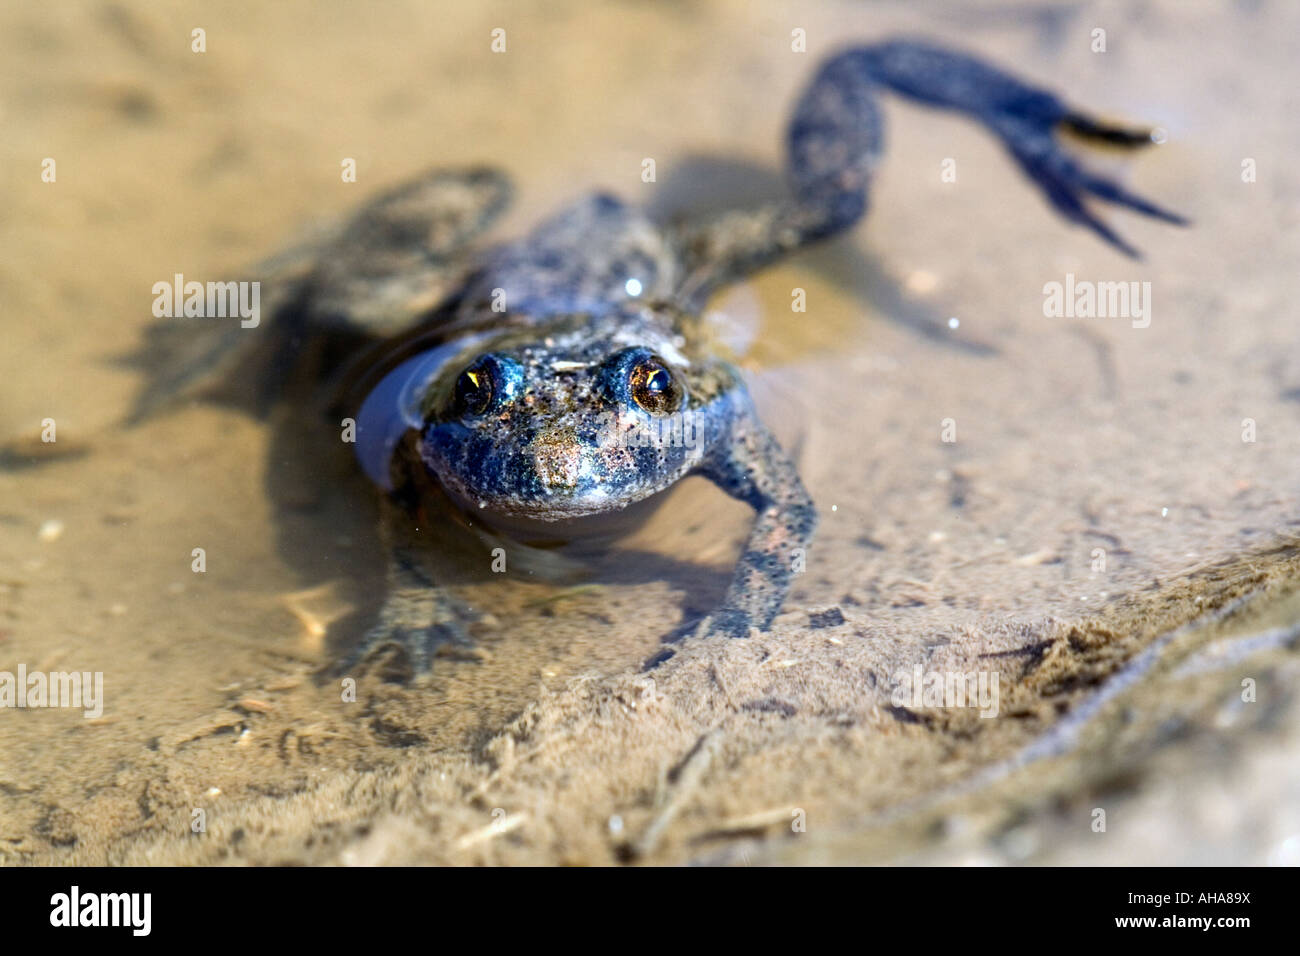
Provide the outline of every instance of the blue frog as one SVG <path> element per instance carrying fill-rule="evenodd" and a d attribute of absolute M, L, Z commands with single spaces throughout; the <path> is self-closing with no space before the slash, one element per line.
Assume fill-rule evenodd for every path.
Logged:
<path fill-rule="evenodd" d="M 741 377 L 700 316 L 711 294 L 784 256 L 846 231 L 863 217 L 883 142 L 880 98 L 886 92 L 969 115 L 993 133 L 1057 212 L 1131 256 L 1136 252 L 1084 203 L 1092 196 L 1178 225 L 1184 220 L 1088 169 L 1075 156 L 1079 146 L 1141 147 L 1154 142 L 1151 131 L 1104 123 L 975 57 L 916 41 L 900 40 L 848 49 L 826 59 L 797 103 L 786 136 L 789 196 L 750 207 L 662 222 L 609 194 L 592 194 L 561 210 L 520 240 L 485 246 L 482 237 L 510 200 L 506 176 L 490 168 L 435 170 L 372 200 L 342 225 L 271 262 L 269 319 L 251 331 L 232 325 L 168 330 L 185 341 L 181 354 L 141 395 L 137 418 L 240 368 L 255 365 L 273 397 L 289 369 L 306 367 L 356 425 L 356 451 L 362 469 L 383 492 L 390 586 L 378 620 L 341 664 L 351 668 L 384 646 L 397 645 L 414 675 L 426 672 L 441 647 L 467 643 L 468 614 L 417 560 L 418 539 L 400 530 L 435 497 L 509 533 L 579 534 L 593 520 L 653 499 L 689 474 L 702 475 L 754 509 L 755 520 L 722 603 L 692 628 L 701 637 L 742 637 L 767 628 L 781 608 L 816 523 L 816 510 L 792 463 L 757 416 Z"/>

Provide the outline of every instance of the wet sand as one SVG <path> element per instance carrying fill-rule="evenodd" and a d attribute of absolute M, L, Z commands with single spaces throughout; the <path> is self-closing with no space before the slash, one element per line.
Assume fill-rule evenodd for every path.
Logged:
<path fill-rule="evenodd" d="M 0 710 L 0 863 L 1159 862 L 1294 863 L 1300 829 L 1295 646 L 1300 365 L 1296 332 L 1296 12 L 1281 4 L 1232 8 L 991 5 L 942 17 L 896 6 L 664 5 L 555 6 L 544 16 L 500 4 L 435 10 L 416 4 L 150 9 L 90 3 L 0 13 L 11 51 L 0 67 L 9 202 L 0 229 L 0 462 L 0 669 L 103 671 L 107 703 L 98 720 L 67 710 Z M 664 208 L 776 189 L 787 109 L 822 55 L 848 42 L 913 32 L 976 51 L 1105 114 L 1162 125 L 1169 140 L 1126 166 L 1129 185 L 1195 221 L 1183 231 L 1114 211 L 1108 219 L 1148 255 L 1134 263 L 1056 219 L 982 131 L 959 119 L 888 101 L 888 146 L 866 223 L 848 237 L 768 270 L 720 306 L 756 311 L 757 339 L 746 365 L 761 407 L 796 457 L 822 518 L 807 568 L 771 633 L 747 642 L 676 644 L 667 663 L 642 671 L 670 633 L 719 599 L 747 527 L 747 509 L 693 479 L 607 561 L 558 586 L 520 568 L 509 580 L 467 568 L 457 590 L 486 616 L 477 653 L 445 659 L 418 689 L 364 677 L 352 702 L 318 673 L 336 647 L 365 628 L 382 579 L 373 497 L 345 458 L 304 459 L 284 413 L 268 422 L 200 403 L 131 430 L 121 425 L 143 378 L 117 358 L 140 346 L 157 280 L 235 275 L 312 225 L 429 166 L 491 161 L 510 171 L 519 199 L 498 234 L 509 235 L 591 187 Z M 1066 278 L 1151 282 L 1151 319 L 1044 317 L 1043 286 Z M 896 703 L 893 683 L 919 666 L 925 673 L 997 673 L 998 715 Z M 359 183 L 340 182 L 342 158 L 357 159 Z M 507 29 L 507 53 L 490 53 L 490 30 Z M 208 52 L 189 52 L 193 27 L 206 28 Z M 790 52 L 793 28 L 807 29 L 808 53 Z M 45 418 L 58 424 L 54 448 L 38 441 Z M 56 158 L 57 183 L 40 181 L 42 158 Z M 658 182 L 640 182 L 645 156 L 657 159 Z M 1107 29 L 1107 53 L 1090 51 L 1095 26 Z M 806 290 L 807 313 L 790 312 L 792 289 Z"/>

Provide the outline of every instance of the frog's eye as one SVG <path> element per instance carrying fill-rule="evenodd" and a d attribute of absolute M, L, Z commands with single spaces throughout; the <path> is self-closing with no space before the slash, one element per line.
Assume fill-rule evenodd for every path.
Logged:
<path fill-rule="evenodd" d="M 513 397 L 517 389 L 520 370 L 515 362 L 489 354 L 481 356 L 462 371 L 454 383 L 452 399 L 453 410 L 458 415 L 482 415 Z"/>
<path fill-rule="evenodd" d="M 490 406 L 494 391 L 490 370 L 484 367 L 486 363 L 481 360 L 462 372 L 456 381 L 454 393 L 457 410 L 463 414 L 482 414 Z"/>
<path fill-rule="evenodd" d="M 684 391 L 677 378 L 659 358 L 653 355 L 636 362 L 630 369 L 628 381 L 631 396 L 640 407 L 653 415 L 659 416 L 671 414 L 678 409 L 682 402 Z"/>

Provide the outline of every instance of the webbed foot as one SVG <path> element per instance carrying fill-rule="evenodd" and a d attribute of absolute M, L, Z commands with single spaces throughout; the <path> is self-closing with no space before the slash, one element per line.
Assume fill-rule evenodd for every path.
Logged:
<path fill-rule="evenodd" d="M 468 627 L 477 617 L 464 603 L 434 581 L 422 556 L 428 542 L 422 542 L 403 508 L 392 499 L 384 498 L 379 532 L 388 549 L 387 591 L 377 621 L 332 670 L 338 677 L 360 668 L 388 647 L 397 652 L 382 671 L 405 682 L 429 674 L 437 657 L 476 657 Z"/>
<path fill-rule="evenodd" d="M 877 83 L 924 104 L 968 113 L 998 135 L 1032 181 L 1041 189 L 1056 210 L 1071 221 L 1084 226 L 1126 254 L 1137 258 L 1138 252 L 1083 204 L 1084 197 L 1095 197 L 1174 224 L 1187 224 L 1185 219 L 1130 192 L 1108 178 L 1086 169 L 1059 133 L 1069 132 L 1087 145 L 1133 149 L 1154 144 L 1151 130 L 1114 124 L 1077 111 L 1055 94 L 1022 80 L 974 56 L 917 41 L 897 40 L 843 54 L 825 68 L 822 81 L 848 98 L 861 97 L 865 88 Z M 811 120 L 823 117 L 816 87 L 807 102 Z M 839 115 L 836 130 L 853 129 Z"/>
<path fill-rule="evenodd" d="M 1086 168 L 1073 154 L 1068 142 L 1053 134 L 1060 130 L 1078 137 L 1083 144 L 1135 149 L 1154 144 L 1153 131 L 1110 124 L 1072 111 L 1053 119 L 1036 116 L 1020 116 L 1010 109 L 992 123 L 1003 137 L 1011 153 L 1032 181 L 1041 189 L 1055 209 L 1066 218 L 1087 228 L 1130 257 L 1141 258 L 1140 252 L 1086 206 L 1083 200 L 1089 196 L 1122 206 L 1174 225 L 1188 225 L 1187 219 L 1128 190 L 1113 180 Z"/>
<path fill-rule="evenodd" d="M 475 644 L 466 627 L 475 617 L 463 604 L 439 589 L 426 586 L 393 591 L 388 597 L 377 622 L 335 667 L 335 674 L 342 676 L 365 667 L 389 648 L 396 652 L 381 665 L 382 672 L 406 682 L 430 673 L 437 657 L 475 658 Z"/>

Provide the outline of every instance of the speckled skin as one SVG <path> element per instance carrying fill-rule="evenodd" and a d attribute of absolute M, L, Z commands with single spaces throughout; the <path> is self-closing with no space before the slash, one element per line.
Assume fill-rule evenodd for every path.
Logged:
<path fill-rule="evenodd" d="M 656 223 L 611 195 L 594 194 L 564 209 L 521 240 L 481 250 L 474 244 L 507 202 L 510 189 L 501 174 L 485 169 L 434 172 L 375 200 L 343 227 L 274 263 L 281 280 L 270 327 L 255 338 L 236 328 L 211 333 L 141 399 L 142 412 L 261 351 L 279 354 L 324 340 L 327 352 L 359 354 L 365 345 L 396 340 L 341 376 L 360 406 L 358 452 L 363 467 L 386 491 L 385 535 L 392 553 L 389 594 L 379 621 L 343 664 L 348 668 L 385 644 L 402 648 L 414 673 L 426 671 L 440 646 L 465 642 L 465 613 L 424 571 L 402 526 L 434 488 L 484 520 L 569 526 L 649 498 L 690 474 L 702 474 L 755 510 L 755 521 L 723 603 L 695 628 L 701 636 L 741 637 L 771 625 L 810 543 L 816 512 L 791 463 L 756 416 L 740 376 L 711 341 L 700 315 L 709 295 L 783 255 L 850 228 L 866 211 L 870 177 L 883 149 L 879 95 L 887 89 L 924 103 L 968 113 L 992 131 L 1059 212 L 1131 255 L 1135 253 L 1081 202 L 1089 194 L 1174 223 L 1180 219 L 1083 168 L 1056 134 L 1063 129 L 1085 142 L 1132 148 L 1152 142 L 1148 132 L 1109 126 L 1074 112 L 1059 100 L 969 56 L 907 40 L 849 49 L 825 62 L 796 106 L 788 135 L 790 199 L 680 222 Z M 337 357 L 316 372 L 334 387 L 333 369 L 349 365 Z"/>

